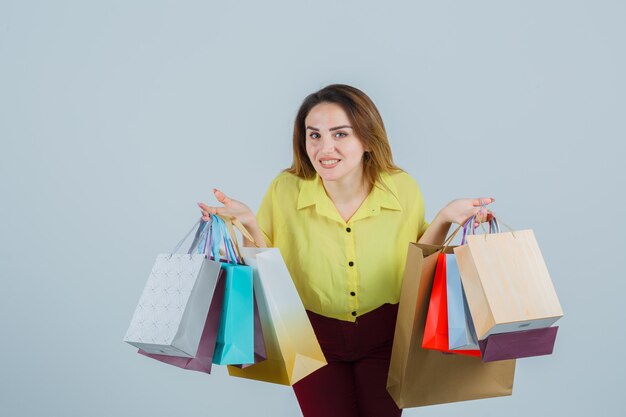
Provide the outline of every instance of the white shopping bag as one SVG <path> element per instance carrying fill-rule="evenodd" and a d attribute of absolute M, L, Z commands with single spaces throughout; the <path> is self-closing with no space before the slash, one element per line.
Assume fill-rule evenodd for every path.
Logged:
<path fill-rule="evenodd" d="M 181 254 L 171 253 L 158 255 L 124 338 L 124 341 L 149 353 L 193 358 L 196 354 L 220 271 L 220 263 L 207 259 L 206 254 Z M 189 252 L 192 252 L 200 239 L 204 224 L 201 224 Z M 172 252 L 176 252 L 180 246 L 193 230 L 194 227 Z"/>

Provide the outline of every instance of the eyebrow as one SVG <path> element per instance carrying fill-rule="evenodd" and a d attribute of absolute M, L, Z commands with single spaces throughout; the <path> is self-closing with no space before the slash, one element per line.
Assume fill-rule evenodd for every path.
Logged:
<path fill-rule="evenodd" d="M 335 127 L 329 129 L 329 131 L 333 131 L 347 128 L 352 129 L 352 127 L 348 125 L 344 125 Z M 310 126 L 306 126 L 307 131 L 308 129 L 316 131 L 319 131 L 319 129 L 315 127 Z"/>

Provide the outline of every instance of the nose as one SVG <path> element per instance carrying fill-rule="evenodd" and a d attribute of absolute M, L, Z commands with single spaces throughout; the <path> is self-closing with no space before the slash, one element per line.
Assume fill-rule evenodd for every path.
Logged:
<path fill-rule="evenodd" d="M 322 153 L 327 154 L 333 153 L 335 150 L 335 143 L 331 135 L 325 135 L 320 139 L 321 141 L 322 149 Z"/>

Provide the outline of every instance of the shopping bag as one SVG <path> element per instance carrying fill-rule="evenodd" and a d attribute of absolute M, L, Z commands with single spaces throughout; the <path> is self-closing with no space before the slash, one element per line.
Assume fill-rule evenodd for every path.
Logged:
<path fill-rule="evenodd" d="M 139 353 L 154 359 L 180 368 L 202 372 L 210 374 L 219 326 L 222 307 L 225 283 L 225 271 L 221 270 L 219 275 L 217 284 L 211 302 L 207 318 L 195 357 L 191 358 L 179 357 L 148 353 L 140 348 Z"/>
<path fill-rule="evenodd" d="M 193 244 L 187 254 L 176 253 L 182 244 L 199 224 L 197 237 L 205 227 L 199 220 L 171 253 L 158 255 L 123 340 L 147 353 L 192 358 L 196 356 L 201 336 L 205 327 L 207 316 L 220 271 L 220 263 L 207 259 L 204 253 L 192 253 L 195 249 Z"/>
<path fill-rule="evenodd" d="M 263 336 L 261 323 L 258 306 L 257 295 L 257 291 L 253 291 L 254 293 L 254 364 L 238 364 L 232 365 L 236 367 L 244 368 L 260 362 L 266 359 L 267 355 Z"/>
<path fill-rule="evenodd" d="M 552 354 L 558 329 L 558 326 L 513 332 L 489 335 L 485 340 L 478 341 L 482 352 L 483 362 L 489 362 L 510 359 L 547 355 Z"/>
<path fill-rule="evenodd" d="M 226 280 L 223 305 L 213 362 L 220 365 L 233 364 L 247 364 L 254 363 L 254 319 L 253 296 L 253 281 L 252 268 L 245 265 L 235 265 L 222 263 L 222 267 L 226 272 Z"/>
<path fill-rule="evenodd" d="M 480 358 L 458 355 L 445 355 L 440 352 L 421 348 L 429 299 L 437 261 L 439 246 L 423 245 L 409 244 L 405 271 L 403 280 L 388 377 L 387 388 L 393 399 L 400 408 L 406 408 L 500 396 L 511 395 L 512 391 L 515 367 L 515 360 L 483 363 Z"/>
<path fill-rule="evenodd" d="M 280 252 L 277 248 L 240 248 L 245 262 L 254 269 L 254 286 L 256 291 L 259 311 L 267 355 L 267 359 L 261 362 L 242 369 L 232 366 L 228 367 L 229 375 L 285 385 L 292 385 L 325 365 L 326 361 L 304 308 Z"/>
<path fill-rule="evenodd" d="M 472 350 L 455 350 L 453 351 L 449 349 L 448 322 L 448 313 L 447 292 L 446 277 L 447 273 L 446 264 L 447 255 L 443 252 L 439 252 L 437 259 L 437 263 L 429 303 L 422 344 L 422 348 L 437 350 L 442 352 L 474 356 L 480 357 L 480 350 L 476 349 Z M 446 251 L 451 251 L 451 248 L 447 248 Z"/>
<path fill-rule="evenodd" d="M 448 323 L 448 346 L 450 350 L 464 349 L 467 350 L 475 350 L 479 349 L 478 342 L 476 338 L 475 331 L 463 289 L 456 259 L 455 254 L 446 254 L 446 289 L 447 301 Z"/>
<path fill-rule="evenodd" d="M 492 334 L 548 327 L 558 320 L 563 314 L 558 298 L 532 229 L 512 232 L 467 236 L 467 244 L 454 248 L 462 281 L 478 340 L 482 340 Z"/>

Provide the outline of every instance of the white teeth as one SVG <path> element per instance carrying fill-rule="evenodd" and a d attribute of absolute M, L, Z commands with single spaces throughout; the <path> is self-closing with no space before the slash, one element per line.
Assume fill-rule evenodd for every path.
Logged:
<path fill-rule="evenodd" d="M 321 164 L 324 165 L 331 165 L 336 163 L 340 161 L 338 160 L 324 160 L 326 161 L 321 161 Z"/>

